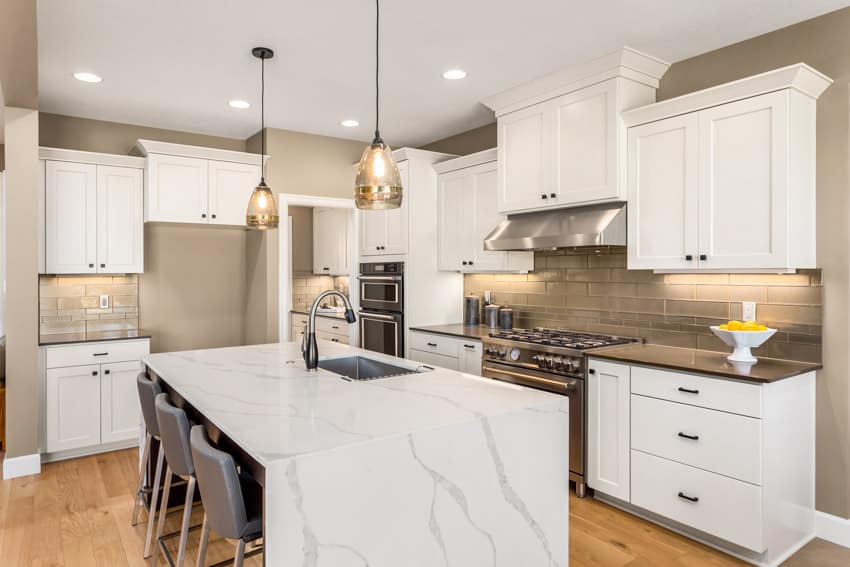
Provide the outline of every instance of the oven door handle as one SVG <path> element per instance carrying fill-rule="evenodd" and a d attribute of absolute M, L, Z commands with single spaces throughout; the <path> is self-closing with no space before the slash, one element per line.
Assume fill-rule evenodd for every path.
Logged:
<path fill-rule="evenodd" d="M 531 382 L 536 382 L 552 386 L 560 387 L 568 391 L 574 391 L 576 388 L 576 384 L 574 380 L 567 382 L 558 381 L 531 375 L 514 372 L 508 370 L 498 369 L 488 366 L 484 366 L 482 370 L 486 372 L 488 371 L 513 377 Z"/>
<path fill-rule="evenodd" d="M 390 315 L 386 315 L 374 313 L 370 313 L 361 311 L 357 311 L 361 319 L 367 318 L 371 318 L 391 321 L 395 321 L 396 317 Z"/>
<path fill-rule="evenodd" d="M 403 276 L 365 276 L 362 275 L 357 278 L 362 281 L 401 281 Z"/>

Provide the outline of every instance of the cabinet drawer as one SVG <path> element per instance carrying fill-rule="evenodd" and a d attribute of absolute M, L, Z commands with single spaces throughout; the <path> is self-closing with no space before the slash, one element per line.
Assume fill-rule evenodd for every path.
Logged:
<path fill-rule="evenodd" d="M 142 340 L 112 341 L 62 346 L 52 346 L 46 347 L 46 367 L 51 368 L 77 366 L 82 365 L 132 361 L 137 361 L 143 356 L 149 354 L 149 342 L 147 338 Z"/>
<path fill-rule="evenodd" d="M 749 417 L 636 395 L 631 395 L 631 448 L 761 486 L 761 420 Z"/>
<path fill-rule="evenodd" d="M 756 552 L 765 552 L 762 533 L 762 497 L 760 487 L 637 451 L 632 449 L 631 468 L 631 500 L 632 504 Z M 685 497 L 698 499 L 690 502 Z"/>
<path fill-rule="evenodd" d="M 410 356 L 411 359 L 431 366 L 444 368 L 454 370 L 460 370 L 460 362 L 458 358 L 443 355 L 432 352 L 411 349 Z"/>
<path fill-rule="evenodd" d="M 633 366 L 631 373 L 631 389 L 632 393 L 713 409 L 754 417 L 761 417 L 761 399 L 762 391 L 759 385 L 722 379 L 637 366 Z"/>
<path fill-rule="evenodd" d="M 345 320 L 316 317 L 316 330 L 319 331 L 340 335 L 348 336 L 348 324 Z"/>
<path fill-rule="evenodd" d="M 309 317 L 306 315 L 293 313 L 289 316 L 291 317 L 291 325 L 294 327 L 301 327 L 305 326 L 308 322 Z"/>
<path fill-rule="evenodd" d="M 328 333 L 317 329 L 316 334 L 316 338 L 321 340 L 325 340 L 337 343 L 349 344 L 349 337 L 346 335 L 342 335 L 334 333 Z"/>
<path fill-rule="evenodd" d="M 411 332 L 411 348 L 421 351 L 431 352 L 445 356 L 457 358 L 459 355 L 459 348 L 458 341 L 452 338 L 434 334 Z"/>

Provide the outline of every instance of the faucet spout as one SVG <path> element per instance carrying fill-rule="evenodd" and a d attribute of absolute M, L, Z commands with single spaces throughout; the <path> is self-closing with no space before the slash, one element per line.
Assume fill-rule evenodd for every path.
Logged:
<path fill-rule="evenodd" d="M 302 342 L 302 352 L 305 362 L 308 371 L 317 371 L 319 355 L 317 342 L 315 334 L 315 319 L 317 312 L 319 306 L 324 299 L 330 296 L 336 296 L 342 299 L 345 306 L 345 319 L 347 323 L 352 324 L 356 322 L 356 316 L 348 297 L 342 293 L 336 290 L 330 290 L 324 292 L 318 296 L 310 308 L 305 336 L 305 342 Z"/>

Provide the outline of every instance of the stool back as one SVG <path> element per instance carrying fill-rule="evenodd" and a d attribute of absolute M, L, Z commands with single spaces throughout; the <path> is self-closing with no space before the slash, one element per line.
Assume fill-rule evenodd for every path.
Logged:
<path fill-rule="evenodd" d="M 231 455 L 215 448 L 210 444 L 202 426 L 194 426 L 191 431 L 191 447 L 196 469 L 196 475 L 202 498 L 207 520 L 212 530 L 224 538 L 237 539 L 243 537 L 248 521 L 241 485 L 234 461 Z"/>
<path fill-rule="evenodd" d="M 160 435 L 155 409 L 155 400 L 157 396 L 163 392 L 159 384 L 147 378 L 144 372 L 140 372 L 137 377 L 137 387 L 143 418 L 147 432 L 154 437 L 159 437 Z"/>
<path fill-rule="evenodd" d="M 158 424 L 167 462 L 173 473 L 182 476 L 194 475 L 195 471 L 189 439 L 190 425 L 186 413 L 181 409 L 174 406 L 170 403 L 166 394 L 162 393 L 155 398 L 155 407 Z"/>

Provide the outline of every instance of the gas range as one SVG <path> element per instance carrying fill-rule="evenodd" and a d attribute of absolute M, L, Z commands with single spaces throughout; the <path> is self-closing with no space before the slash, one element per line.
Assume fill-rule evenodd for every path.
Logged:
<path fill-rule="evenodd" d="M 567 376 L 584 378 L 584 353 L 593 349 L 636 342 L 640 339 L 624 337 L 541 328 L 530 329 L 494 330 L 484 340 L 484 355 L 486 360 L 508 364 L 515 367 L 531 369 Z"/>

